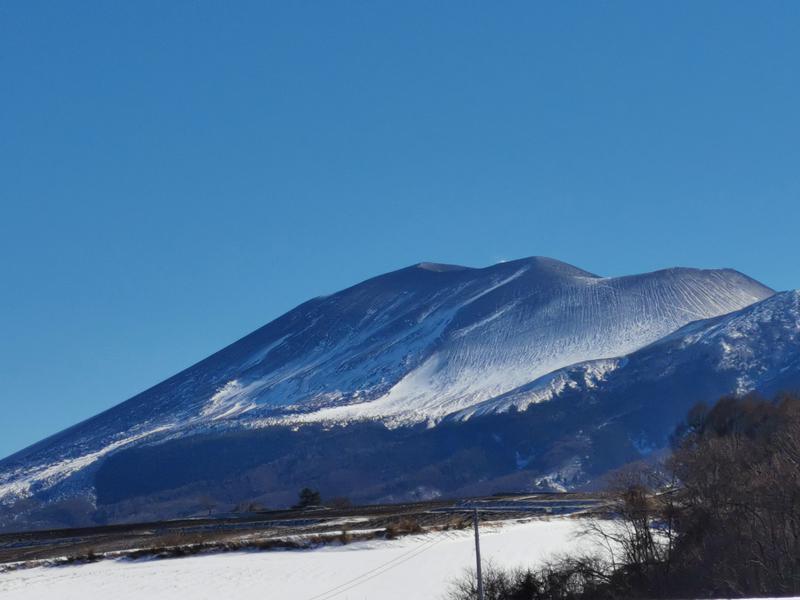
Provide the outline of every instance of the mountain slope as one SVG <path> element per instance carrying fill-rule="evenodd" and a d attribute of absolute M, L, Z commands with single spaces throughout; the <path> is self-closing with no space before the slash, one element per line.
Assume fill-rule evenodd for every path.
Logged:
<path fill-rule="evenodd" d="M 114 518 L 121 518 L 133 511 L 147 510 L 167 498 L 197 509 L 197 498 L 211 493 L 220 505 L 230 505 L 240 493 L 274 506 L 291 500 L 299 487 L 311 483 L 331 496 L 348 495 L 358 501 L 384 501 L 491 493 L 503 490 L 584 486 L 612 469 L 666 447 L 670 435 L 696 401 L 712 402 L 723 395 L 736 392 L 790 390 L 800 388 L 800 292 L 785 292 L 729 315 L 695 322 L 655 343 L 623 357 L 585 362 L 562 369 L 485 403 L 469 415 L 455 413 L 434 427 L 417 426 L 388 429 L 374 422 L 357 422 L 341 428 L 312 423 L 301 428 L 285 427 L 214 433 L 125 449 L 107 459 L 95 477 L 98 503 Z"/>
<path fill-rule="evenodd" d="M 730 314 L 694 322 L 627 356 L 580 363 L 558 370 L 510 392 L 452 415 L 452 421 L 525 410 L 540 403 L 544 410 L 563 410 L 565 405 L 571 407 L 571 423 L 564 435 L 578 436 L 578 432 L 588 439 L 602 431 L 615 430 L 620 436 L 615 443 L 619 448 L 626 446 L 644 454 L 651 450 L 665 447 L 674 428 L 692 406 L 699 402 L 710 403 L 725 395 L 743 395 L 753 392 L 768 395 L 784 391 L 800 391 L 800 289 L 776 294 L 765 300 Z"/>
<path fill-rule="evenodd" d="M 378 421 L 393 427 L 438 423 L 444 418 L 495 410 L 491 404 L 569 365 L 628 354 L 660 339 L 690 322 L 730 313 L 773 295 L 772 290 L 733 270 L 673 269 L 628 277 L 604 278 L 549 258 L 530 258 L 481 269 L 424 263 L 365 281 L 333 295 L 311 300 L 216 354 L 109 411 L 43 441 L 0 462 L 0 503 L 28 496 L 54 498 L 90 487 L 92 474 L 110 456 L 126 448 L 188 436 L 289 424 Z M 603 377 L 604 366 L 610 362 L 591 363 L 589 379 Z"/>

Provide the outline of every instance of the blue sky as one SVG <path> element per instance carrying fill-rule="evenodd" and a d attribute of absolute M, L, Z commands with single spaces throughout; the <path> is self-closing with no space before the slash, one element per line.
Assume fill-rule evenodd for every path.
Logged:
<path fill-rule="evenodd" d="M 334 291 L 373 275 L 424 260 L 481 266 L 529 255 L 550 255 L 600 274 L 619 275 L 673 266 L 734 267 L 778 289 L 800 287 L 797 232 L 800 221 L 800 4 L 791 2 L 435 2 L 23 2 L 0 3 L 0 457 L 134 395 L 310 298 Z"/>

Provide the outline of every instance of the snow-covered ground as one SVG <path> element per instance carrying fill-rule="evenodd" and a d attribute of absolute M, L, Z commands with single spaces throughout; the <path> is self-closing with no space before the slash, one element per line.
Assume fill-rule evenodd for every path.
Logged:
<path fill-rule="evenodd" d="M 108 560 L 76 566 L 44 567 L 14 571 L 0 575 L 0 596 L 5 600 L 55 598 L 61 600 L 112 599 L 226 599 L 292 600 L 435 599 L 443 598 L 450 581 L 474 564 L 474 539 L 471 529 L 405 537 L 391 541 L 374 541 L 302 551 L 238 552 L 159 560 Z M 526 521 L 498 527 L 482 526 L 481 549 L 484 561 L 508 567 L 531 565 L 552 555 L 588 546 L 589 542 L 575 538 L 580 522 L 570 519 Z"/>
<path fill-rule="evenodd" d="M 464 530 L 404 537 L 393 541 L 373 541 L 301 551 L 236 552 L 157 560 L 106 560 L 91 564 L 25 569 L 0 574 L 0 596 L 5 600 L 35 600 L 46 598 L 65 600 L 110 599 L 119 600 L 136 599 L 159 600 L 163 599 L 312 600 L 409 600 L 439 600 L 445 598 L 450 582 L 475 564 L 473 530 Z M 482 526 L 481 549 L 484 562 L 504 567 L 533 566 L 554 555 L 594 549 L 591 542 L 576 535 L 582 523 L 574 519 L 563 518 L 548 520 L 532 520 L 499 526 Z"/>

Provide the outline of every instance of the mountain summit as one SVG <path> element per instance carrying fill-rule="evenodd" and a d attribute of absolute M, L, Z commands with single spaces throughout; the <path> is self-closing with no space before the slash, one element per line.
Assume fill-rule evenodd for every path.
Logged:
<path fill-rule="evenodd" d="M 593 365 L 582 372 L 583 383 L 590 388 L 604 379 L 612 358 L 633 354 L 693 322 L 721 317 L 772 297 L 774 291 L 737 271 L 676 268 L 639 275 L 605 278 L 550 258 L 534 257 L 479 268 L 423 263 L 381 275 L 329 296 L 312 299 L 206 359 L 116 407 L 0 461 L 0 503 L 14 504 L 21 498 L 36 497 L 46 503 L 94 489 L 95 475 L 110 458 L 144 447 L 173 447 L 189 438 L 231 437 L 240 432 L 272 432 L 322 427 L 356 432 L 358 424 L 379 423 L 384 431 L 425 427 L 524 408 L 553 396 L 529 395 L 524 403 L 514 394 L 574 365 Z"/>

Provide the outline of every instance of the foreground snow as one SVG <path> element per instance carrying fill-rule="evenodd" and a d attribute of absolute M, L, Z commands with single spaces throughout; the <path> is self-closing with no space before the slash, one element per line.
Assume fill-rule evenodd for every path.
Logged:
<path fill-rule="evenodd" d="M 474 564 L 474 540 L 470 530 L 407 537 L 392 541 L 373 541 L 306 551 L 243 552 L 146 561 L 109 560 L 77 566 L 47 567 L 15 571 L 0 575 L 0 595 L 4 600 L 49 598 L 85 600 L 89 598 L 137 599 L 222 599 L 226 598 L 272 600 L 383 599 L 436 599 L 444 597 L 450 581 Z M 485 526 L 482 530 L 481 547 L 484 560 L 507 567 L 532 565 L 554 554 L 575 551 L 589 543 L 575 538 L 580 522 L 568 519 L 530 521 L 498 527 Z"/>
<path fill-rule="evenodd" d="M 398 540 L 355 543 L 345 546 L 331 546 L 309 551 L 240 552 L 161 560 L 108 560 L 86 565 L 24 569 L 0 575 L 0 595 L 4 600 L 54 598 L 61 600 L 112 599 L 205 599 L 314 600 L 409 599 L 432 600 L 443 599 L 452 580 L 474 565 L 474 541 L 471 530 L 404 537 Z M 503 525 L 482 527 L 481 546 L 484 561 L 500 567 L 533 566 L 554 555 L 592 550 L 591 542 L 577 536 L 581 521 L 564 519 L 536 520 Z"/>

